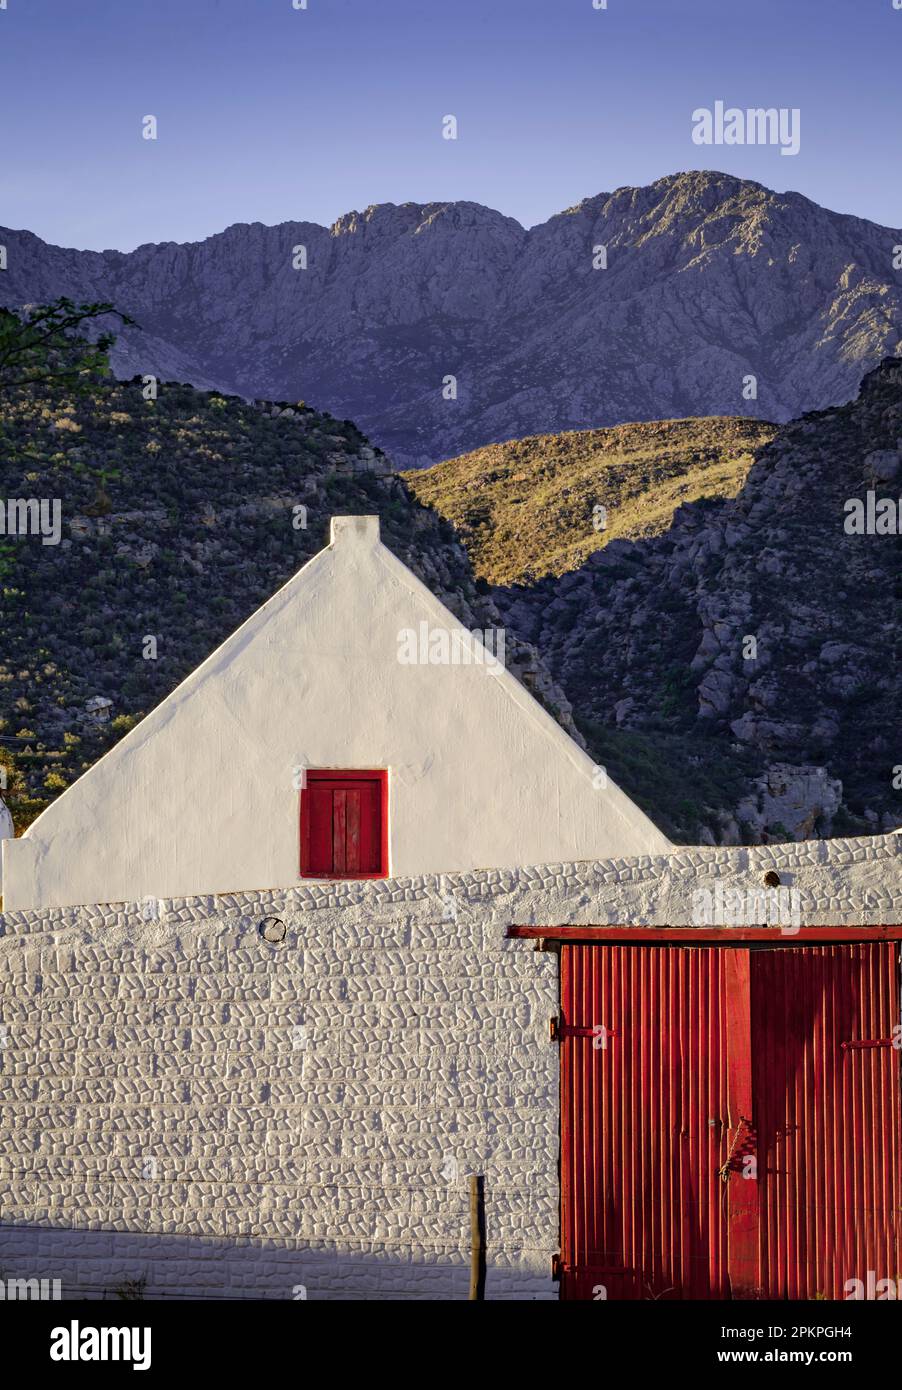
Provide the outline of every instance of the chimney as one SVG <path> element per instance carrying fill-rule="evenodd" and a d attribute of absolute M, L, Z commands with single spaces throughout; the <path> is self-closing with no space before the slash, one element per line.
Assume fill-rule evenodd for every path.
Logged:
<path fill-rule="evenodd" d="M 378 515 L 355 515 L 332 516 L 330 531 L 330 545 L 333 547 L 339 544 L 343 546 L 350 544 L 372 546 L 380 541 L 380 524 Z"/>

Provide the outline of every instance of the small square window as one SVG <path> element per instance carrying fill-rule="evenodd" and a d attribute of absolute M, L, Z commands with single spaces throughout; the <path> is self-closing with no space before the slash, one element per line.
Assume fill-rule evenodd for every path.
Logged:
<path fill-rule="evenodd" d="M 300 874 L 304 878 L 353 879 L 388 876 L 387 774 L 385 770 L 360 771 L 308 768 L 300 803 Z"/>

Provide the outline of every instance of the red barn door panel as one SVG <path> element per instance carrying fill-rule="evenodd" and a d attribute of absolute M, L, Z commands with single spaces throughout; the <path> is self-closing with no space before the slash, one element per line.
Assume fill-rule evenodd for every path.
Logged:
<path fill-rule="evenodd" d="M 562 1298 L 588 1299 L 843 1298 L 847 1280 L 895 1278 L 902 1270 L 902 1129 L 899 1050 L 891 1045 L 900 1012 L 897 942 L 826 946 L 748 948 L 563 945 L 561 952 L 562 1152 Z"/>
<path fill-rule="evenodd" d="M 725 1194 L 718 1173 L 727 1153 L 726 993 L 723 952 L 622 946 L 586 947 L 564 945 L 561 952 L 562 1050 L 562 1292 L 563 1298 L 712 1298 L 727 1294 L 726 1229 L 721 1210 Z"/>
<path fill-rule="evenodd" d="M 752 980 L 752 1023 L 755 1039 L 754 1084 L 759 1126 L 762 1278 L 770 1298 L 844 1299 L 846 1281 L 858 1278 L 866 1285 L 868 1270 L 879 1280 L 902 1275 L 902 1115 L 900 1111 L 900 1051 L 892 1046 L 893 1028 L 899 1021 L 898 942 L 774 949 L 755 953 Z M 856 1047 L 861 1040 L 882 1045 Z"/>

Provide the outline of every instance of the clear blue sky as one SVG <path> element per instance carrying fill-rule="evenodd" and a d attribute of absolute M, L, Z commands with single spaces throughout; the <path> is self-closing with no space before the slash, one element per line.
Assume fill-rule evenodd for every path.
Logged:
<path fill-rule="evenodd" d="M 467 199 L 483 202 L 531 225 L 590 195 L 689 168 L 719 168 L 896 227 L 902 226 L 902 12 L 889 0 L 608 0 L 607 10 L 594 10 L 592 0 L 307 0 L 307 10 L 293 10 L 291 0 L 8 0 L 0 18 L 0 222 L 70 247 L 130 249 L 144 241 L 199 239 L 237 221 L 332 220 L 371 203 Z M 720 98 L 729 105 L 801 108 L 801 153 L 788 158 L 771 146 L 697 147 L 691 140 L 691 112 Z M 458 141 L 441 139 L 441 118 L 451 113 L 460 121 Z M 141 139 L 141 118 L 158 117 L 158 141 Z"/>

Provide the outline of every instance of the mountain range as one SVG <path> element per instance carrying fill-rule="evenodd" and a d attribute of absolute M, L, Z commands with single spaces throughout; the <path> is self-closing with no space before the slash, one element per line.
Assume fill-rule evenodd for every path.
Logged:
<path fill-rule="evenodd" d="M 0 276 L 0 303 L 13 308 L 66 295 L 76 300 L 109 300 L 141 325 L 121 332 L 112 359 L 121 378 L 145 373 L 254 398 L 307 401 L 355 424 L 401 468 L 419 467 L 495 442 L 531 435 L 671 417 L 740 415 L 778 422 L 851 399 L 866 371 L 900 351 L 902 274 L 895 268 L 902 232 L 822 208 L 804 197 L 715 172 L 689 172 L 596 195 L 528 230 L 499 212 L 471 202 L 380 204 L 342 216 L 329 228 L 306 222 L 236 224 L 200 242 L 148 244 L 129 252 L 72 250 L 49 245 L 28 231 L 0 230 L 8 267 Z"/>

